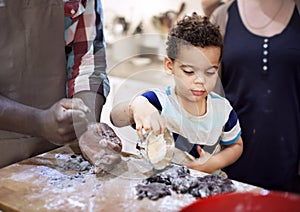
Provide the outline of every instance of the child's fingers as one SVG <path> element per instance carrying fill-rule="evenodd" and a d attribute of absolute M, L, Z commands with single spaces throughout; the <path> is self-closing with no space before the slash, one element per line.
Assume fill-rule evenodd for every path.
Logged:
<path fill-rule="evenodd" d="M 136 122 L 136 129 L 138 136 L 141 140 L 144 140 L 147 134 L 150 132 L 151 128 L 150 124 L 144 124 L 140 122 Z"/>
<path fill-rule="evenodd" d="M 144 138 L 143 137 L 142 130 L 142 126 L 141 122 L 136 121 L 135 123 L 137 135 L 138 135 L 139 139 L 143 140 Z"/>
<path fill-rule="evenodd" d="M 197 149 L 198 154 L 199 152 L 200 157 L 196 160 L 198 164 L 203 164 L 207 162 L 211 157 L 212 155 L 208 152 L 204 151 L 198 144 Z"/>
<path fill-rule="evenodd" d="M 200 156 L 200 158 L 205 156 L 205 152 L 198 144 L 197 149 L 197 151 Z"/>
<path fill-rule="evenodd" d="M 152 129 L 155 135 L 158 135 L 163 133 L 161 123 L 157 120 L 152 120 L 151 123 Z"/>

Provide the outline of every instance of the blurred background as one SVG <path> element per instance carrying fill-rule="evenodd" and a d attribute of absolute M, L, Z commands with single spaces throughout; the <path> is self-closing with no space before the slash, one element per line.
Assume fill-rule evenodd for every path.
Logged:
<path fill-rule="evenodd" d="M 167 29 L 163 25 L 167 25 L 168 21 L 167 19 L 171 19 L 169 20 L 174 22 L 178 15 L 180 17 L 186 14 L 190 14 L 195 11 L 200 14 L 203 14 L 200 1 L 189 0 L 185 1 L 179 0 L 142 0 L 144 1 L 136 0 L 125 0 L 121 1 L 117 0 L 102 0 L 104 15 L 105 27 L 105 31 L 108 44 L 124 37 L 140 32 L 139 30 L 141 29 L 143 33 L 165 33 Z"/>
<path fill-rule="evenodd" d="M 102 0 L 104 16 L 104 30 L 107 47 L 108 64 L 109 72 L 115 66 L 126 61 L 126 60 L 131 59 L 134 65 L 142 65 L 153 62 L 160 62 L 154 59 L 162 59 L 165 53 L 165 39 L 169 29 L 178 19 L 185 15 L 195 12 L 203 14 L 200 1 L 196 1 L 190 0 L 186 1 L 178 0 L 165 0 L 161 1 L 157 0 L 145 0 L 141 1 L 137 0 L 125 0 L 121 1 L 115 0 Z M 110 74 L 121 76 L 128 75 L 128 70 L 120 70 Z M 130 73 L 135 71 L 131 70 Z M 150 59 L 155 61 L 148 60 Z"/>

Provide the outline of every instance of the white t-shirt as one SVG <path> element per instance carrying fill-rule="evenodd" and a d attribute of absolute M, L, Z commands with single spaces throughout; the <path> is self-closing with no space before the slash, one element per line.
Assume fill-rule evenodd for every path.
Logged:
<path fill-rule="evenodd" d="M 226 146 L 235 143 L 241 135 L 241 129 L 235 112 L 227 99 L 220 96 L 213 92 L 210 93 L 207 97 L 207 110 L 205 114 L 201 116 L 195 116 L 187 112 L 178 101 L 174 88 L 169 86 L 165 89 L 153 89 L 143 94 L 156 108 L 161 109 L 161 115 L 165 118 L 168 128 L 173 134 L 177 134 L 181 136 L 174 136 L 175 138 L 176 147 L 188 153 L 189 153 L 195 143 L 204 146 L 211 146 L 212 151 L 220 144 Z M 190 158 L 193 159 L 193 156 L 189 154 Z"/>

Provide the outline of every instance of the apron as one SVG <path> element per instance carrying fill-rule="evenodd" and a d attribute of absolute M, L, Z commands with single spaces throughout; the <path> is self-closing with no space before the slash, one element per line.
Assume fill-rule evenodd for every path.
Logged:
<path fill-rule="evenodd" d="M 64 38 L 64 12 L 62 0 L 1 0 L 0 11 L 0 94 L 19 103 L 42 109 L 48 108 L 54 103 L 65 96 L 65 82 L 66 80 Z M 0 168 L 57 147 L 43 139 L 27 135 L 0 130 Z"/>

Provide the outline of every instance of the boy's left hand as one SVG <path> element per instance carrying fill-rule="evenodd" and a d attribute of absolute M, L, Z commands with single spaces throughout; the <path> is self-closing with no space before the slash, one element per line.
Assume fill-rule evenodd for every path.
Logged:
<path fill-rule="evenodd" d="M 213 167 L 213 161 L 211 160 L 212 156 L 213 155 L 208 152 L 204 151 L 200 146 L 197 146 L 197 150 L 200 156 L 200 157 L 191 162 L 184 164 L 189 168 L 200 171 L 208 173 L 212 173 L 216 170 Z"/>

